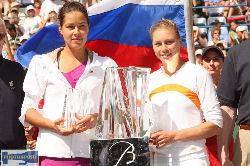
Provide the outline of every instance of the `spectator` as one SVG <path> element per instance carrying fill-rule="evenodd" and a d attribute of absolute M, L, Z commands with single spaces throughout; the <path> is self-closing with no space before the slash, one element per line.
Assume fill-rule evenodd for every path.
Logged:
<path fill-rule="evenodd" d="M 225 58 L 226 56 L 226 50 L 225 49 L 226 45 L 225 47 L 224 42 L 220 41 L 219 41 L 214 45 L 217 47 L 221 50 L 224 56 Z"/>
<path fill-rule="evenodd" d="M 22 44 L 29 39 L 29 35 L 25 34 L 24 35 L 20 37 L 20 45 L 24 45 Z"/>
<path fill-rule="evenodd" d="M 239 26 L 237 21 L 236 20 L 232 20 L 230 23 L 229 39 L 229 43 L 232 48 L 233 46 L 239 44 L 239 42 L 236 31 L 237 27 Z"/>
<path fill-rule="evenodd" d="M 48 16 L 51 11 L 55 11 L 57 14 L 59 10 L 62 6 L 63 4 L 64 3 L 60 0 L 46 0 L 42 3 L 41 7 L 40 14 L 42 21 L 43 25 L 46 25 L 46 21 L 48 18 Z"/>
<path fill-rule="evenodd" d="M 15 55 L 17 49 L 18 49 L 20 45 L 14 43 L 10 43 L 10 49 L 13 56 Z"/>
<path fill-rule="evenodd" d="M 223 2 L 221 2 L 221 0 L 204 0 L 205 6 L 216 6 L 226 4 Z M 209 9 L 205 8 L 205 13 L 206 17 L 210 16 L 208 14 L 208 10 Z"/>
<path fill-rule="evenodd" d="M 2 48 L 2 52 L 0 53 L 2 53 L 2 57 L 6 59 L 8 59 L 7 48 L 6 43 L 4 43 Z M 3 18 L 5 25 L 5 29 L 6 27 L 7 26 L 11 23 L 9 23 L 9 18 L 7 16 L 3 16 Z"/>
<path fill-rule="evenodd" d="M 41 1 L 39 0 L 34 0 L 35 12 L 35 16 L 40 15 L 41 5 Z"/>
<path fill-rule="evenodd" d="M 215 88 L 217 89 L 217 87 L 220 76 L 224 61 L 224 56 L 220 49 L 214 46 L 209 46 L 211 47 L 207 47 L 203 52 L 202 57 L 202 66 L 209 72 L 212 77 Z M 206 138 L 206 143 L 207 149 L 209 154 L 210 166 L 220 166 L 218 149 L 219 142 L 216 140 L 220 138 L 221 137 L 214 136 L 207 139 Z M 230 160 L 232 157 L 233 143 L 234 143 L 233 139 L 232 139 L 230 147 Z M 222 117 L 225 118 L 227 117 Z"/>
<path fill-rule="evenodd" d="M 234 15 L 243 15 L 243 12 L 244 14 L 247 10 L 247 7 L 245 6 L 236 6 L 234 7 L 230 7 L 228 17 L 230 17 Z M 234 0 L 229 4 L 231 5 L 246 4 L 246 1 L 244 0 Z"/>
<path fill-rule="evenodd" d="M 221 0 L 220 5 L 224 6 L 229 5 L 230 5 L 230 0 Z M 228 7 L 224 7 L 224 12 L 223 16 L 226 17 L 228 16 L 229 10 L 230 8 Z"/>
<path fill-rule="evenodd" d="M 14 15 L 19 17 L 22 21 L 24 20 L 26 15 L 25 14 L 25 13 L 19 11 L 19 10 L 22 5 L 19 3 L 15 1 L 11 3 L 11 8 L 10 9 L 11 13 L 7 16 L 9 17 L 14 16 Z"/>
<path fill-rule="evenodd" d="M 20 35 L 16 32 L 16 28 L 14 24 L 10 24 L 7 26 L 8 38 L 10 43 L 19 44 L 20 44 Z"/>
<path fill-rule="evenodd" d="M 14 16 L 18 16 L 19 13 L 18 8 L 11 8 L 10 13 L 8 16 L 9 17 Z"/>
<path fill-rule="evenodd" d="M 205 7 L 206 6 L 212 6 L 214 4 L 209 1 L 211 0 L 204 0 Z M 208 17 L 208 8 L 205 8 L 205 16 Z"/>
<path fill-rule="evenodd" d="M 192 1 L 194 7 L 198 6 L 197 5 L 197 1 L 195 0 Z"/>
<path fill-rule="evenodd" d="M 220 24 L 219 20 L 216 19 L 212 22 L 213 28 L 219 28 L 221 33 L 220 34 L 220 39 L 226 41 L 227 44 L 229 40 L 228 35 L 228 30 L 226 29 L 222 29 L 221 26 L 221 22 Z M 209 31 L 208 37 L 208 41 L 211 41 L 212 39 L 211 32 Z"/>
<path fill-rule="evenodd" d="M 201 8 L 197 8 L 192 10 L 193 11 L 192 14 L 193 12 L 193 17 L 203 17 L 204 14 Z M 203 0 L 193 0 L 193 5 L 194 7 L 199 6 L 204 6 L 204 4 Z"/>
<path fill-rule="evenodd" d="M 9 23 L 10 24 L 9 20 L 10 21 L 11 20 L 7 17 L 9 16 L 3 16 L 3 19 L 6 27 Z"/>
<path fill-rule="evenodd" d="M 224 47 L 226 47 L 227 46 L 226 41 L 220 39 L 220 29 L 218 28 L 213 28 L 211 34 L 212 32 L 212 41 L 208 42 L 208 46 L 215 46 L 217 42 L 223 42 Z"/>
<path fill-rule="evenodd" d="M 201 37 L 201 34 L 200 30 L 197 26 L 193 26 L 193 30 L 194 40 L 194 45 L 198 47 L 202 48 L 206 47 L 206 40 L 205 39 Z"/>
<path fill-rule="evenodd" d="M 22 88 L 25 73 L 21 65 L 16 62 L 10 61 L 3 58 L 0 54 L 0 150 L 5 149 L 26 149 L 26 141 L 24 133 L 24 129 L 23 125 L 19 122 L 18 118 L 21 113 L 21 107 L 23 99 L 24 94 Z M 5 28 L 3 20 L 0 19 L 0 53 L 2 50 L 6 33 L 6 28 Z"/>
<path fill-rule="evenodd" d="M 247 10 L 245 14 L 245 19 L 247 23 L 250 23 L 250 7 L 247 7 Z"/>
<path fill-rule="evenodd" d="M 246 27 L 242 26 L 238 26 L 236 29 L 237 36 L 238 40 L 240 43 L 243 42 L 243 41 L 248 39 L 249 37 L 246 31 Z"/>
<path fill-rule="evenodd" d="M 201 58 L 203 51 L 202 49 L 198 49 L 195 51 L 196 63 L 197 64 L 201 65 L 201 60 L 202 62 Z"/>
<path fill-rule="evenodd" d="M 88 7 L 92 6 L 92 0 L 84 0 L 84 4 L 83 2 L 84 6 L 87 6 L 88 3 Z"/>
<path fill-rule="evenodd" d="M 222 71 L 219 81 L 217 93 L 221 106 L 222 114 L 224 114 L 222 134 L 220 139 L 221 145 L 219 148 L 221 152 L 220 154 L 221 158 L 221 166 L 241 166 L 239 165 L 246 166 L 250 165 L 250 146 L 249 142 L 250 138 L 250 109 L 250 102 L 249 98 L 250 94 L 250 85 L 249 83 L 250 77 L 249 73 L 250 69 L 250 63 L 249 52 L 250 40 L 246 40 L 230 49 L 225 60 Z M 236 120 L 236 124 L 240 126 L 240 128 L 237 134 L 234 146 L 233 163 L 229 160 L 228 152 L 234 126 Z"/>
<path fill-rule="evenodd" d="M 58 16 L 56 12 L 55 11 L 51 11 L 48 16 L 46 22 L 43 22 L 46 24 L 42 26 L 47 26 L 55 23 L 58 22 Z"/>
<path fill-rule="evenodd" d="M 204 49 L 202 56 L 202 65 L 210 74 L 212 76 L 214 85 L 217 90 L 217 88 L 218 82 L 222 68 L 224 61 L 224 55 L 221 50 L 217 47 L 213 46 L 208 46 L 208 47 Z"/>
<path fill-rule="evenodd" d="M 25 33 L 25 29 L 21 24 L 19 21 L 19 17 L 17 16 L 13 16 L 11 17 L 9 22 L 11 23 L 9 24 L 14 24 L 17 32 L 19 36 L 21 36 Z"/>
<path fill-rule="evenodd" d="M 28 5 L 30 6 L 27 6 L 26 11 L 28 16 L 25 20 L 24 22 L 25 34 L 30 36 L 36 33 L 42 26 L 41 20 L 40 16 L 35 16 L 35 9 L 32 5 Z"/>

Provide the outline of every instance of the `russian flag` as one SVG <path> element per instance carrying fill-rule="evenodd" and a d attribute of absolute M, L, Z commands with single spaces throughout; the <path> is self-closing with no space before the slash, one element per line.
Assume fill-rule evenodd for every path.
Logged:
<path fill-rule="evenodd" d="M 159 21 L 163 18 L 172 20 L 176 23 L 183 41 L 181 52 L 181 54 L 185 61 L 187 60 L 187 53 L 188 43 L 191 42 L 191 30 L 186 27 L 191 24 L 184 20 L 187 15 L 185 11 L 187 7 L 188 3 L 185 4 L 184 0 L 108 0 L 104 0 L 88 8 L 90 23 L 90 28 L 86 47 L 102 56 L 108 56 L 115 60 L 118 66 L 125 67 L 129 66 L 146 67 L 150 67 L 153 71 L 159 68 L 160 63 L 155 56 L 152 47 L 152 42 L 149 33 L 150 27 L 155 23 Z M 42 29 L 17 50 L 15 57 L 18 62 L 27 67 L 31 59 L 34 55 L 48 52 L 58 47 L 62 46 L 64 42 L 57 29 L 57 25 L 55 24 Z"/>

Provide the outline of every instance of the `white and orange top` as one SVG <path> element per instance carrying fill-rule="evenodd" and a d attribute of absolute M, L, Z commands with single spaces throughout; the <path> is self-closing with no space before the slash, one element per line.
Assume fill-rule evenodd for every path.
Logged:
<path fill-rule="evenodd" d="M 193 127 L 201 124 L 204 117 L 206 121 L 210 121 L 220 127 L 223 127 L 223 122 L 219 104 L 211 76 L 205 69 L 197 65 L 187 62 L 173 75 L 170 78 L 163 74 L 163 67 L 151 74 L 149 84 L 149 99 L 152 106 L 150 113 L 150 119 L 152 123 L 151 132 L 155 132 L 159 130 L 167 130 L 171 131 L 184 129 Z M 188 157 L 204 157 L 205 153 L 200 154 L 198 153 L 205 150 L 205 138 L 204 140 L 181 142 L 177 142 L 156 150 L 156 153 L 165 156 L 180 157 L 184 156 Z M 195 154 L 191 156 L 187 154 Z"/>

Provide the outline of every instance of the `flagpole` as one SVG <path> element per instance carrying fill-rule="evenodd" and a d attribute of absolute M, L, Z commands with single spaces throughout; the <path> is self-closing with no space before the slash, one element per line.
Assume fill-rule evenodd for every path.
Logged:
<path fill-rule="evenodd" d="M 9 41 L 8 40 L 7 33 L 6 31 L 5 40 L 5 41 L 7 49 L 6 52 L 7 50 L 8 58 L 9 60 L 13 61 L 14 58 L 11 52 L 10 47 Z M 3 21 L 2 13 L 1 11 L 0 13 L 0 17 Z"/>
<path fill-rule="evenodd" d="M 186 38 L 187 44 L 188 58 L 191 63 L 195 63 L 194 49 L 193 34 L 193 25 L 192 8 L 192 0 L 184 0 L 184 10 L 185 20 Z"/>
<path fill-rule="evenodd" d="M 192 0 L 189 0 L 189 4 L 190 16 L 190 21 L 191 29 L 192 43 L 192 49 L 193 51 L 191 56 L 193 56 L 194 62 L 192 63 L 196 63 L 195 49 L 194 44 L 194 40 L 193 25 L 193 15 L 192 4 Z"/>

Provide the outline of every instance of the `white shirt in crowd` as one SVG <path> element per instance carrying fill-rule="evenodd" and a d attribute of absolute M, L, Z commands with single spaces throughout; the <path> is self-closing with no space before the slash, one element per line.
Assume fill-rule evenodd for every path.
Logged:
<path fill-rule="evenodd" d="M 44 0 L 44 1 L 41 6 L 40 16 L 45 20 L 47 19 L 48 15 L 51 11 L 56 11 L 54 12 L 58 13 L 60 8 L 63 6 L 63 2 L 60 0 Z"/>
<path fill-rule="evenodd" d="M 41 21 L 41 20 L 40 16 L 36 16 L 32 18 L 27 17 L 24 21 L 24 23 L 25 33 L 28 34 L 32 33 L 32 35 L 34 31 L 38 28 Z"/>

